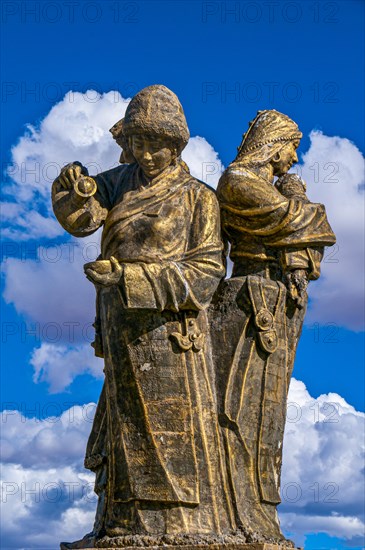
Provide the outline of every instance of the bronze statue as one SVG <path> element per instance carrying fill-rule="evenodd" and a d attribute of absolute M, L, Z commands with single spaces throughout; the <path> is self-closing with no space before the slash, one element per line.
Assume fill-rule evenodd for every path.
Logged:
<path fill-rule="evenodd" d="M 93 533 L 81 545 L 103 536 L 196 534 L 201 536 L 223 532 L 229 528 L 227 496 L 224 490 L 223 458 L 219 453 L 219 436 L 215 398 L 213 365 L 209 354 L 206 309 L 224 273 L 218 201 L 213 191 L 190 175 L 180 160 L 180 153 L 187 143 L 189 134 L 183 110 L 175 94 L 163 86 L 150 86 L 137 94 L 128 105 L 123 124 L 123 131 L 136 162 L 123 165 L 93 177 L 98 190 L 89 197 L 81 197 L 74 189 L 86 169 L 74 164 L 66 167 L 54 183 L 53 200 L 55 214 L 64 228 L 77 237 L 89 235 L 103 225 L 100 260 L 86 266 L 86 276 L 97 286 L 101 339 L 99 354 L 103 353 L 105 362 L 105 380 L 87 449 L 85 465 L 96 472 L 96 491 L 99 496 L 98 510 Z"/>
<path fill-rule="evenodd" d="M 235 159 L 221 177 L 217 191 L 221 209 L 222 229 L 225 240 L 230 243 L 230 256 L 233 262 L 232 278 L 221 283 L 210 310 L 213 353 L 217 372 L 218 407 L 230 487 L 238 526 L 244 529 L 248 526 L 266 537 L 282 538 L 275 506 L 280 502 L 280 478 L 287 395 L 297 345 L 301 332 L 307 301 L 306 288 L 308 281 L 317 278 L 324 247 L 335 244 L 335 237 L 328 223 L 323 205 L 310 203 L 306 197 L 303 185 L 295 175 L 284 175 L 297 160 L 296 150 L 302 136 L 296 124 L 287 116 L 272 110 L 259 112 L 244 136 Z M 274 176 L 279 176 L 277 187 L 273 185 Z"/>
<path fill-rule="evenodd" d="M 75 162 L 63 168 L 52 189 L 53 210 L 62 226 L 74 236 L 85 237 L 103 226 L 100 258 L 85 265 L 85 275 L 96 287 L 95 354 L 105 359 L 105 380 L 86 451 L 85 466 L 95 472 L 98 503 L 93 531 L 75 543 L 62 543 L 61 548 L 109 548 L 161 546 L 176 548 L 202 546 L 213 548 L 265 548 L 265 542 L 293 547 L 281 534 L 276 513 L 279 494 L 282 443 L 288 387 L 306 306 L 306 283 L 317 276 L 324 247 L 335 242 L 322 205 L 309 203 L 302 183 L 285 174 L 295 160 L 301 134 L 293 120 L 275 111 L 259 112 L 239 148 L 237 157 L 224 173 L 218 186 L 218 200 L 213 190 L 191 176 L 180 155 L 190 136 L 181 104 L 175 94 L 161 84 L 145 88 L 132 99 L 123 118 L 111 128 L 112 135 L 123 150 L 119 167 L 91 177 L 80 163 Z M 224 281 L 225 267 L 220 220 L 224 242 L 230 245 L 234 265 L 232 278 Z M 274 174 L 280 177 L 275 187 L 273 181 Z"/>

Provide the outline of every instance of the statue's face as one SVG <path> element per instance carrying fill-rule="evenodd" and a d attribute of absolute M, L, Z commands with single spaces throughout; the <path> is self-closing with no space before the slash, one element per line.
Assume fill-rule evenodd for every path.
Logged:
<path fill-rule="evenodd" d="M 296 150 L 299 145 L 299 140 L 298 140 L 288 142 L 280 151 L 279 154 L 279 160 L 272 160 L 272 165 L 274 169 L 274 175 L 279 176 L 283 175 L 288 172 L 292 165 L 298 162 L 298 158 Z"/>
<path fill-rule="evenodd" d="M 160 138 L 139 136 L 132 136 L 130 143 L 130 147 L 133 155 L 145 175 L 149 178 L 154 178 L 165 170 L 171 163 L 173 159 L 173 153 L 171 149 L 171 145 L 169 141 Z"/>

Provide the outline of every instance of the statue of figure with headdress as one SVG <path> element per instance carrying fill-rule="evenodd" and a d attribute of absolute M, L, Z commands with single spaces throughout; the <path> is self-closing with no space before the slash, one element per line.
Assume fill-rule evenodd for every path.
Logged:
<path fill-rule="evenodd" d="M 300 336 L 307 303 L 306 287 L 309 280 L 318 278 L 324 247 L 335 244 L 335 237 L 327 220 L 324 205 L 308 202 L 302 182 L 295 176 L 286 173 L 297 160 L 296 150 L 302 136 L 297 125 L 289 117 L 274 110 L 260 111 L 244 135 L 236 157 L 221 177 L 217 191 L 220 204 L 223 237 L 230 246 L 230 257 L 233 263 L 232 277 L 221 283 L 210 308 L 213 355 L 217 373 L 218 410 L 232 501 L 238 527 L 244 529 L 248 526 L 268 540 L 282 538 L 276 508 L 280 501 L 280 479 L 287 396 L 297 344 Z M 279 177 L 277 185 L 273 185 L 274 175 Z"/>

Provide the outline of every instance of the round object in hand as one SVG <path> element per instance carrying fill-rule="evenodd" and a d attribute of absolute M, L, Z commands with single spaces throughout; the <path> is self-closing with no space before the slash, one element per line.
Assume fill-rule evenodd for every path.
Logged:
<path fill-rule="evenodd" d="M 81 176 L 76 183 L 74 187 L 75 189 L 76 194 L 77 194 L 83 197 L 90 197 L 94 195 L 97 189 L 96 181 L 92 178 L 87 176 Z"/>

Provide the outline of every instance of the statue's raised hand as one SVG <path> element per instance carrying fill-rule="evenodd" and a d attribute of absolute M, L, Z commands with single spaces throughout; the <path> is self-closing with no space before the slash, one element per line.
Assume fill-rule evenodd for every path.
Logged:
<path fill-rule="evenodd" d="M 123 268 L 116 258 L 111 256 L 110 260 L 99 260 L 85 264 L 84 269 L 87 279 L 96 285 L 105 286 L 111 286 L 119 283 L 123 273 Z"/>
<path fill-rule="evenodd" d="M 66 189 L 72 189 L 78 181 L 82 175 L 88 176 L 88 172 L 87 168 L 77 161 L 70 163 L 63 167 L 57 179 L 56 177 L 55 183 L 61 188 Z"/>

